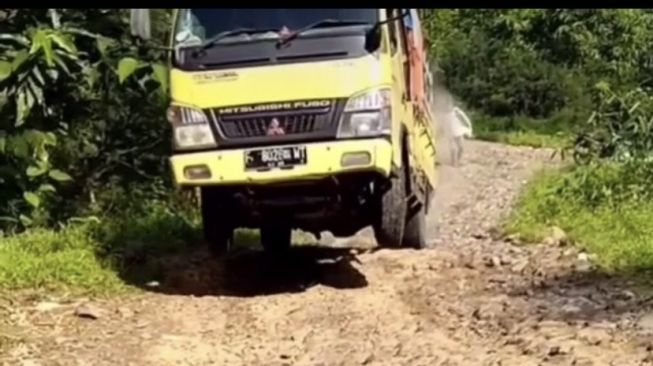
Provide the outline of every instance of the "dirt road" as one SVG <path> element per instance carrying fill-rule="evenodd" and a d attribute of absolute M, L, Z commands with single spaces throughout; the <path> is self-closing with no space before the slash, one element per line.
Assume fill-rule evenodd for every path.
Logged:
<path fill-rule="evenodd" d="M 493 236 L 493 228 L 507 211 L 515 193 L 532 172 L 546 162 L 551 152 L 470 141 L 462 167 L 444 167 L 441 174 L 444 179 L 436 198 L 436 209 L 429 219 L 429 232 L 434 248 L 427 251 L 389 250 L 353 252 L 347 249 L 297 248 L 290 257 L 280 262 L 270 262 L 257 252 L 243 252 L 218 265 L 200 253 L 170 261 L 165 281 L 135 298 L 93 303 L 95 320 L 85 319 L 72 315 L 76 304 L 22 312 L 17 321 L 30 329 L 29 336 L 0 357 L 8 365 L 72 365 L 510 365 L 641 365 L 653 360 L 653 315 L 647 314 L 648 300 L 626 290 L 627 280 L 596 275 L 574 249 L 553 245 L 521 247 Z M 353 239 L 333 243 L 339 247 L 345 245 L 366 246 L 371 241 L 365 232 Z"/>

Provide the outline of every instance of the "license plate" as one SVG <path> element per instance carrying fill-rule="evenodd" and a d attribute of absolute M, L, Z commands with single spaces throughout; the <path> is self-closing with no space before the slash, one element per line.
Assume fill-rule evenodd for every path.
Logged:
<path fill-rule="evenodd" d="M 289 147 L 279 147 L 251 150 L 245 151 L 245 169 L 249 170 L 256 169 L 264 169 L 289 167 L 306 164 L 306 148 L 303 146 L 293 146 Z"/>

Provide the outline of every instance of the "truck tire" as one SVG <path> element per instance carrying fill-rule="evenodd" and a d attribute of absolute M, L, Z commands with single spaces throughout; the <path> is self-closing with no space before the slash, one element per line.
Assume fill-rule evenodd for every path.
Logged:
<path fill-rule="evenodd" d="M 260 232 L 260 238 L 262 246 L 266 252 L 276 254 L 285 252 L 290 248 L 291 244 L 292 229 L 288 226 L 280 224 L 281 225 L 266 225 L 261 227 Z"/>
<path fill-rule="evenodd" d="M 407 167 L 404 163 L 397 177 L 393 179 L 390 189 L 383 193 L 377 202 L 375 216 L 375 221 L 373 225 L 374 232 L 377 243 L 380 247 L 389 248 L 401 248 L 406 220 L 407 206 L 407 185 L 405 170 Z"/>
<path fill-rule="evenodd" d="M 426 218 L 425 207 L 423 204 L 416 213 L 407 219 L 404 234 L 403 242 L 405 247 L 416 249 L 423 249 L 427 247 L 426 236 Z"/>
<path fill-rule="evenodd" d="M 220 257 L 226 255 L 231 248 L 233 241 L 233 236 L 234 228 L 228 216 L 229 212 L 225 207 L 221 207 L 221 200 L 214 193 L 211 188 L 201 188 L 201 208 L 203 232 L 204 238 L 210 254 L 215 257 Z"/>

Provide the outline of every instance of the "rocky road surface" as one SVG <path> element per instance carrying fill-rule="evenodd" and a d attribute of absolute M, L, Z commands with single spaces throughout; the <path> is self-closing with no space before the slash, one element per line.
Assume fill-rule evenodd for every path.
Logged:
<path fill-rule="evenodd" d="M 298 247 L 288 258 L 272 262 L 256 251 L 244 251 L 218 264 L 201 252 L 168 260 L 165 280 L 137 296 L 125 299 L 60 302 L 35 302 L 29 308 L 11 309 L 12 324 L 26 331 L 3 336 L 10 341 L 0 356 L 0 365 L 444 365 L 643 365 L 653 362 L 653 314 L 647 297 L 628 290 L 633 284 L 626 278 L 596 274 L 586 256 L 552 237 L 549 243 L 524 247 L 498 236 L 494 228 L 527 178 L 549 160 L 550 151 L 520 148 L 470 141 L 461 167 L 444 166 L 440 174 L 443 180 L 436 197 L 436 208 L 429 218 L 429 232 L 434 249 L 422 251 L 404 250 L 350 250 L 344 246 L 367 247 L 371 242 L 368 231 L 348 240 L 332 240 L 332 248 Z"/>

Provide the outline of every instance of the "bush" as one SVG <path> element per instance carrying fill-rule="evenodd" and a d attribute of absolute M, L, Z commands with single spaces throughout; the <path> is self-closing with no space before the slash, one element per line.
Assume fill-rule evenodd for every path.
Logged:
<path fill-rule="evenodd" d="M 121 287 L 121 283 L 116 273 L 112 271 L 110 267 L 97 258 L 94 251 L 97 243 L 86 226 L 80 225 L 71 225 L 58 232 L 46 229 L 35 229 L 18 236 L 12 236 L 4 239 L 0 249 L 0 288 L 7 289 L 60 287 L 78 287 L 104 290 L 109 289 L 114 290 Z"/>
<path fill-rule="evenodd" d="M 51 226 L 64 221 L 92 202 L 98 188 L 108 184 L 125 186 L 151 181 L 164 172 L 164 161 L 169 145 L 165 138 L 168 124 L 163 121 L 167 81 L 161 53 L 150 50 L 130 37 L 126 11 L 103 9 L 47 9 L 41 10 L 1 9 L 3 32 L 0 38 L 0 117 L 0 199 L 4 204 L 0 206 L 0 230 L 19 231 L 30 227 Z"/>
<path fill-rule="evenodd" d="M 456 95 L 461 97 L 468 106 L 489 116 L 523 115 L 537 118 L 548 117 L 563 108 L 571 97 L 570 93 L 575 91 L 574 82 L 571 78 L 569 71 L 562 67 L 540 60 L 537 54 L 521 47 L 502 44 L 477 31 L 448 41 L 443 47 L 448 47 L 447 57 L 439 61 L 440 67 L 446 71 L 448 88 Z"/>
<path fill-rule="evenodd" d="M 505 143 L 513 145 L 523 145 L 535 147 L 550 147 L 562 149 L 568 146 L 572 139 L 572 133 L 574 117 L 567 113 L 562 112 L 548 119 L 538 119 L 521 116 L 501 117 L 492 117 L 480 114 L 476 114 L 472 115 L 475 136 L 481 139 L 485 140 Z"/>
<path fill-rule="evenodd" d="M 651 84 L 650 72 L 652 63 L 650 57 L 653 38 L 653 13 L 649 10 L 620 9 L 615 11 L 599 9 L 573 10 L 558 9 L 468 10 L 450 10 L 435 9 L 423 11 L 424 23 L 431 41 L 431 53 L 439 67 L 443 70 L 450 90 L 483 119 L 526 118 L 541 120 L 555 119 L 562 115 L 574 118 L 559 127 L 573 127 L 584 122 L 598 106 L 592 99 L 592 87 L 599 83 L 620 84 L 624 89 Z M 547 143 L 552 128 L 544 130 L 532 124 L 524 125 L 518 136 L 502 128 L 512 128 L 508 123 L 487 124 L 494 134 L 481 137 L 513 141 Z"/>
<path fill-rule="evenodd" d="M 579 131 L 573 147 L 573 154 L 579 164 L 563 171 L 546 174 L 534 180 L 524 192 L 507 225 L 508 231 L 520 233 L 528 240 L 539 240 L 551 225 L 563 227 L 584 248 L 596 254 L 603 267 L 610 270 L 653 270 L 653 192 L 650 188 L 653 184 L 653 168 L 651 130 L 653 118 L 653 100 L 647 89 L 640 88 L 622 91 L 614 91 L 606 84 L 599 84 L 595 90 L 595 101 L 597 108 L 587 122 L 577 126 Z"/>
<path fill-rule="evenodd" d="M 648 159 L 653 148 L 653 95 L 649 89 L 639 88 L 623 91 L 613 91 L 607 83 L 600 83 L 595 90 L 595 97 L 596 109 L 583 126 L 575 142 L 574 156 L 578 162 L 587 162 L 599 159 L 611 159 L 621 161 L 629 160 Z"/>
<path fill-rule="evenodd" d="M 507 220 L 505 228 L 508 233 L 517 233 L 527 241 L 540 241 L 547 235 L 551 226 L 558 226 L 565 230 L 576 244 L 591 253 L 596 254 L 598 262 L 606 271 L 637 271 L 653 269 L 653 196 L 647 188 L 652 178 L 651 165 L 613 163 L 604 165 L 590 165 L 552 172 L 545 172 L 528 184 L 518 201 L 515 209 Z"/>
<path fill-rule="evenodd" d="M 527 186 L 506 225 L 507 231 L 521 234 L 527 240 L 541 240 L 551 226 L 558 226 L 564 229 L 580 246 L 597 255 L 599 263 L 607 270 L 653 270 L 653 194 L 650 189 L 653 182 L 653 160 L 650 155 L 653 145 L 653 95 L 647 85 L 651 83 L 646 71 L 649 63 L 641 52 L 650 46 L 651 12 L 626 10 L 609 14 L 598 9 L 564 15 L 577 23 L 565 26 L 563 19 L 551 19 L 540 23 L 540 27 L 557 29 L 557 34 L 544 43 L 546 37 L 528 36 L 539 41 L 536 47 L 549 62 L 562 63 L 567 66 L 579 68 L 594 85 L 585 92 L 584 107 L 571 106 L 578 117 L 580 111 L 587 110 L 586 118 L 575 119 L 570 125 L 574 138 L 566 150 L 570 150 L 577 164 L 560 171 L 544 173 Z M 616 38 L 603 38 L 607 33 L 618 34 Z M 495 128 L 505 130 L 512 128 L 504 125 Z M 538 127 L 530 126 L 527 130 L 535 131 Z M 561 48 L 572 51 L 560 52 Z M 564 39 L 565 47 L 559 44 Z"/>
<path fill-rule="evenodd" d="M 186 250 L 198 242 L 199 235 L 197 211 L 182 201 L 150 200 L 130 201 L 127 195 L 117 206 L 128 207 L 118 214 L 97 219 L 74 220 L 58 230 L 39 228 L 31 229 L 23 233 L 3 238 L 0 247 L 0 289 L 45 288 L 101 293 L 127 291 L 127 284 L 142 284 L 157 277 L 157 267 L 152 259 Z"/>

